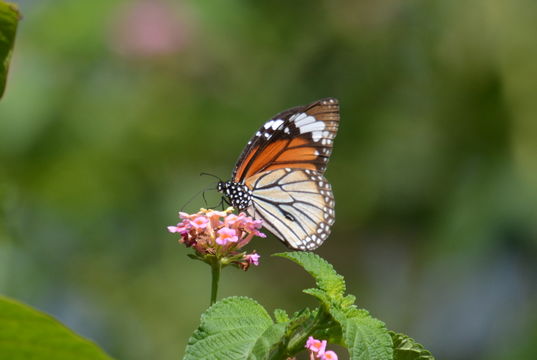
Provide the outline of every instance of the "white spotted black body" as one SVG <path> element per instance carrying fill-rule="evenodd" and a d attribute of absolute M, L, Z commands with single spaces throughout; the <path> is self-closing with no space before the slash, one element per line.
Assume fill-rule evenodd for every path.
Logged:
<path fill-rule="evenodd" d="M 252 192 L 247 186 L 242 184 L 236 183 L 230 180 L 225 182 L 219 182 L 217 186 L 218 191 L 224 194 L 224 195 L 232 206 L 240 211 L 243 211 L 251 205 Z"/>

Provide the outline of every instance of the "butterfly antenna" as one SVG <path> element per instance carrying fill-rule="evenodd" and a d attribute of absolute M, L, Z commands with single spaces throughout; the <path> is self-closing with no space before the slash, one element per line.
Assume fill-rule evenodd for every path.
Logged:
<path fill-rule="evenodd" d="M 214 190 L 216 185 L 213 185 L 213 186 L 203 189 L 200 191 L 199 191 L 193 196 L 181 207 L 180 211 L 184 211 L 182 210 L 191 203 L 194 199 L 200 195 L 200 193 L 201 193 L 207 207 L 207 201 L 205 197 L 205 192 L 208 190 Z"/>
<path fill-rule="evenodd" d="M 223 182 L 223 180 L 219 177 L 215 175 L 208 173 L 203 172 L 199 174 L 201 175 L 199 176 L 209 176 L 213 177 L 217 179 L 221 182 Z"/>
<path fill-rule="evenodd" d="M 189 205 L 203 190 L 198 192 L 193 196 L 181 207 L 180 211 L 183 211 L 185 207 Z"/>

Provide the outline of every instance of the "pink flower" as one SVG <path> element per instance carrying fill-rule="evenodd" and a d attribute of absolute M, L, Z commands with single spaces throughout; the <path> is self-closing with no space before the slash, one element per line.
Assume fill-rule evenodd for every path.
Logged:
<path fill-rule="evenodd" d="M 253 233 L 254 235 L 262 238 L 266 238 L 266 234 L 263 233 L 258 231 L 254 231 Z"/>
<path fill-rule="evenodd" d="M 310 359 L 312 360 L 316 358 L 323 360 L 338 360 L 337 354 L 333 351 L 326 351 L 327 340 L 318 340 L 310 336 L 307 341 L 305 346 L 310 352 Z"/>
<path fill-rule="evenodd" d="M 230 264 L 246 271 L 252 265 L 258 266 L 260 255 L 254 252 L 249 254 L 240 250 L 256 236 L 265 237 L 258 229 L 262 226 L 261 221 L 255 220 L 242 212 L 238 215 L 232 214 L 234 208 L 230 207 L 224 211 L 219 211 L 203 209 L 194 214 L 179 212 L 179 217 L 183 220 L 176 225 L 167 227 L 169 232 L 181 234 L 179 243 L 192 248 L 195 253 L 195 258 L 209 263 L 213 262 L 215 257 L 219 259 L 226 258 L 226 265 Z"/>
<path fill-rule="evenodd" d="M 174 233 L 178 233 L 182 234 L 188 232 L 188 227 L 186 226 L 182 223 L 179 223 L 175 226 L 168 226 L 167 228 L 169 232 Z"/>
<path fill-rule="evenodd" d="M 224 217 L 233 215 L 234 214 L 229 214 L 225 211 L 221 211 L 209 210 L 208 212 L 207 210 L 206 216 L 210 218 L 215 217 Z"/>
<path fill-rule="evenodd" d="M 327 342 L 326 340 L 318 340 L 310 336 L 308 339 L 305 347 L 313 353 L 316 353 L 319 358 L 325 353 Z"/>
<path fill-rule="evenodd" d="M 259 265 L 259 261 L 260 255 L 256 253 L 251 253 L 253 254 L 247 254 L 245 257 L 245 258 L 249 263 L 254 265 L 257 266 Z"/>
<path fill-rule="evenodd" d="M 233 225 L 235 224 L 240 225 L 241 222 L 244 221 L 245 217 L 243 214 L 238 215 L 238 216 L 234 214 L 229 214 L 225 219 L 226 226 L 227 225 Z"/>
<path fill-rule="evenodd" d="M 207 210 L 205 214 L 205 216 L 209 219 L 211 227 L 215 229 L 220 227 L 225 224 L 219 219 L 228 216 L 228 212 L 224 211 Z"/>
<path fill-rule="evenodd" d="M 333 351 L 329 350 L 324 353 L 321 358 L 323 360 L 338 360 L 338 358 L 337 354 Z"/>
<path fill-rule="evenodd" d="M 245 228 L 250 232 L 257 236 L 265 238 L 267 236 L 259 231 L 258 231 L 262 226 L 262 222 L 261 220 L 257 220 L 249 219 L 250 220 L 245 223 Z"/>
<path fill-rule="evenodd" d="M 220 245 L 225 245 L 230 242 L 236 242 L 238 241 L 238 237 L 236 231 L 227 227 L 223 227 L 223 228 L 217 231 L 218 235 L 219 235 L 216 239 L 216 243 Z"/>
<path fill-rule="evenodd" d="M 260 220 L 254 220 L 250 221 L 251 226 L 256 229 L 260 229 L 262 226 L 262 221 Z"/>
<path fill-rule="evenodd" d="M 209 221 L 206 217 L 200 216 L 199 216 L 190 221 L 190 224 L 197 229 L 202 229 L 206 228 Z"/>
<path fill-rule="evenodd" d="M 183 212 L 179 212 L 179 214 L 178 212 L 179 218 L 184 219 L 190 219 L 191 217 L 191 215 L 187 213 Z"/>

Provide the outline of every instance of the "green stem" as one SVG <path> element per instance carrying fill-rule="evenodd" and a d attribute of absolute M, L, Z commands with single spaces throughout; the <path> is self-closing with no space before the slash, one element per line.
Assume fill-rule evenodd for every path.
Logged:
<path fill-rule="evenodd" d="M 221 264 L 218 258 L 215 257 L 213 261 L 211 262 L 212 278 L 211 294 L 210 305 L 214 304 L 216 301 L 219 281 L 221 269 Z"/>
<path fill-rule="evenodd" d="M 330 320 L 330 316 L 324 307 L 320 306 L 317 316 L 308 323 L 304 325 L 304 327 L 291 336 L 288 342 L 287 347 L 287 353 L 291 356 L 295 354 L 304 349 L 304 346 L 309 335 L 313 335 L 315 331 L 326 327 L 329 320 Z"/>

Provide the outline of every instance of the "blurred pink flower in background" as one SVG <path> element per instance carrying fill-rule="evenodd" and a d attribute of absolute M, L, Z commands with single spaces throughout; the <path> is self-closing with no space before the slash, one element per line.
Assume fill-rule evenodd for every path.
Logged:
<path fill-rule="evenodd" d="M 182 51 L 188 42 L 189 33 L 185 14 L 180 14 L 178 8 L 165 1 L 159 0 L 138 0 L 123 4 L 118 10 L 117 16 L 113 20 L 112 31 L 110 41 L 110 45 L 113 50 L 123 55 L 141 57 L 156 57 L 170 55 Z"/>

